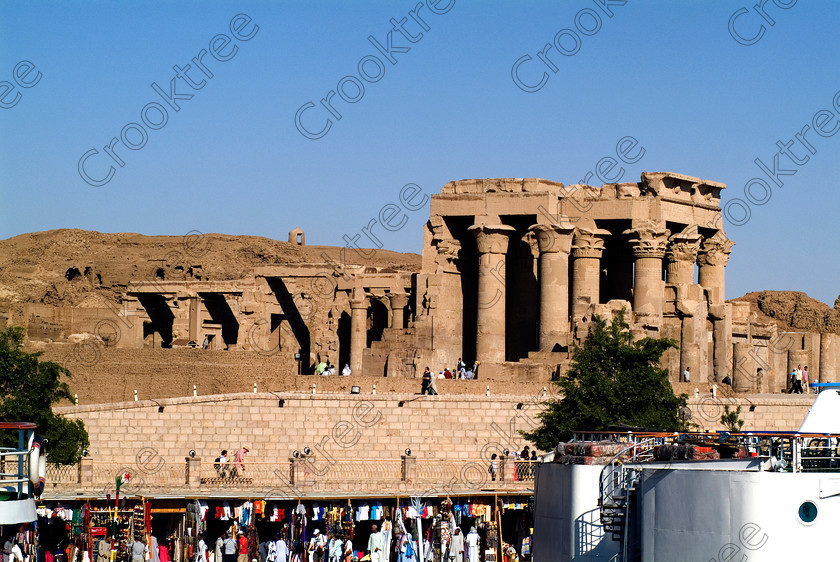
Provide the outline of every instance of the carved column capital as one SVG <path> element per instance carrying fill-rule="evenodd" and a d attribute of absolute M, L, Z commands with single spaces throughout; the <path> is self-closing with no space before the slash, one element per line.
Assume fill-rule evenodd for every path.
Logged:
<path fill-rule="evenodd" d="M 608 230 L 584 228 L 576 228 L 574 235 L 572 249 L 572 258 L 600 258 L 603 254 L 605 237 L 611 233 Z"/>
<path fill-rule="evenodd" d="M 510 235 L 515 232 L 515 228 L 507 225 L 487 225 L 482 223 L 467 228 L 475 235 L 477 250 L 479 254 L 504 254 L 507 252 Z"/>
<path fill-rule="evenodd" d="M 628 237 L 628 242 L 633 250 L 635 258 L 643 258 L 647 257 L 658 258 L 664 257 L 670 232 L 665 228 L 663 223 L 656 221 L 646 221 L 637 226 L 624 231 L 623 234 Z"/>
<path fill-rule="evenodd" d="M 696 262 L 702 237 L 694 231 L 693 233 L 679 233 L 672 235 L 669 239 L 669 243 L 666 253 L 666 260 L 674 262 L 680 261 L 683 262 Z"/>
<path fill-rule="evenodd" d="M 541 254 L 552 253 L 560 253 L 569 254 L 571 250 L 572 239 L 575 229 L 574 225 L 566 222 L 549 224 L 537 224 L 530 227 L 529 231 L 534 233 Z"/>
<path fill-rule="evenodd" d="M 353 289 L 350 295 L 349 302 L 351 309 L 360 309 L 367 308 L 369 304 L 369 300 L 363 288 L 357 286 L 353 288 Z"/>
<path fill-rule="evenodd" d="M 408 303 L 409 296 L 407 293 L 399 292 L 395 292 L 393 293 L 388 293 L 387 297 L 388 297 L 392 309 L 401 309 L 405 307 Z"/>
<path fill-rule="evenodd" d="M 736 244 L 730 240 L 719 230 L 715 235 L 705 240 L 702 244 L 699 251 L 698 262 L 699 265 L 720 266 L 725 266 L 729 259 L 732 247 Z"/>

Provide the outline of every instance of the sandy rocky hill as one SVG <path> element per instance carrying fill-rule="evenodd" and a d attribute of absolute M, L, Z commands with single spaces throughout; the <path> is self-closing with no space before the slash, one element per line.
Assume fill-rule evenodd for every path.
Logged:
<path fill-rule="evenodd" d="M 128 283 L 162 278 L 166 280 L 226 280 L 247 277 L 255 267 L 275 264 L 326 263 L 325 255 L 339 263 L 351 263 L 403 271 L 420 270 L 420 255 L 378 250 L 367 260 L 358 252 L 350 251 L 342 258 L 342 248 L 327 246 L 302 246 L 261 237 L 192 233 L 181 236 L 148 236 L 132 233 L 104 233 L 74 229 L 61 229 L 20 235 L 0 242 L 0 312 L 7 312 L 11 307 L 25 303 L 39 303 L 57 306 L 100 307 L 108 300 L 116 302 Z"/>

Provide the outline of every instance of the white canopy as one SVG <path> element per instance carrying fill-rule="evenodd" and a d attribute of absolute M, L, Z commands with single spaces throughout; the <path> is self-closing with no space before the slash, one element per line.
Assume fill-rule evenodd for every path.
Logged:
<path fill-rule="evenodd" d="M 800 433 L 823 433 L 840 434 L 840 390 L 831 388 L 824 390 L 818 394 L 806 417 L 798 431 Z"/>

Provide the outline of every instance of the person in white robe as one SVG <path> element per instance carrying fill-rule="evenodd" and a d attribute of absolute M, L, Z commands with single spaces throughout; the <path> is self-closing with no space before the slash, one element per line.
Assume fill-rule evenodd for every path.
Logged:
<path fill-rule="evenodd" d="M 472 527 L 465 540 L 466 545 L 467 557 L 466 562 L 479 562 L 479 548 L 480 538 L 474 526 Z"/>
<path fill-rule="evenodd" d="M 455 527 L 450 543 L 448 557 L 449 562 L 463 562 L 464 548 L 464 538 L 459 527 Z"/>
<path fill-rule="evenodd" d="M 370 554 L 370 562 L 382 562 L 384 555 L 384 537 L 378 530 L 377 525 L 373 525 L 371 534 L 368 541 L 368 546 L 367 548 Z"/>

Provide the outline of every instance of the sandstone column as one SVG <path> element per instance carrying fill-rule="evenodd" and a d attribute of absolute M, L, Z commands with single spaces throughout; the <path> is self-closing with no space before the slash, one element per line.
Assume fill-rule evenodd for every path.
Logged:
<path fill-rule="evenodd" d="M 570 332 L 569 313 L 569 258 L 574 230 L 573 224 L 563 222 L 558 224 L 542 225 L 535 225 L 528 229 L 535 233 L 539 249 L 540 316 L 539 325 L 539 348 L 544 351 L 550 351 L 562 340 L 562 335 Z"/>
<path fill-rule="evenodd" d="M 714 363 L 715 377 L 718 382 L 733 370 L 731 335 L 731 306 L 725 303 L 725 277 L 724 270 L 734 243 L 726 238 L 721 230 L 711 237 L 703 241 L 698 256 L 698 281 L 708 295 L 709 311 L 713 323 L 714 337 Z"/>
<path fill-rule="evenodd" d="M 629 239 L 635 260 L 634 269 L 633 312 L 661 317 L 664 298 L 664 282 L 662 278 L 662 260 L 665 254 L 667 242 L 670 231 L 664 228 L 664 224 L 654 221 L 646 221 L 633 228 L 623 232 Z"/>
<path fill-rule="evenodd" d="M 603 253 L 605 236 L 610 234 L 608 230 L 589 228 L 578 228 L 575 232 L 572 245 L 573 273 L 572 296 L 573 316 L 577 318 L 583 315 L 591 304 L 599 304 L 600 294 L 600 260 Z"/>
<path fill-rule="evenodd" d="M 350 367 L 353 374 L 362 374 L 362 360 L 367 338 L 367 313 L 368 301 L 362 288 L 357 286 L 353 289 L 350 297 L 351 317 L 350 356 Z"/>
<path fill-rule="evenodd" d="M 392 311 L 392 317 L 391 328 L 401 329 L 404 328 L 404 310 L 408 302 L 409 295 L 406 293 L 389 293 L 388 296 Z"/>
<path fill-rule="evenodd" d="M 821 335 L 820 346 L 820 382 L 838 382 L 837 365 L 836 360 L 837 354 L 836 347 L 837 335 L 827 332 Z"/>
<path fill-rule="evenodd" d="M 722 232 L 718 231 L 715 235 L 705 240 L 701 247 L 698 260 L 699 268 L 698 279 L 699 283 L 710 295 L 709 304 L 722 304 L 725 300 L 725 276 L 724 269 L 728 261 L 734 241 L 728 240 Z"/>
<path fill-rule="evenodd" d="M 201 346 L 202 341 L 199 341 L 200 336 L 201 316 L 200 312 L 201 308 L 201 300 L 199 296 L 193 296 L 188 298 L 189 304 L 189 332 L 188 336 L 189 340 L 194 341 Z"/>
<path fill-rule="evenodd" d="M 702 237 L 696 232 L 696 228 L 691 228 L 684 232 L 678 233 L 670 237 L 665 255 L 666 265 L 666 283 L 677 286 L 677 308 L 681 321 L 680 362 L 679 370 L 681 375 L 689 366 L 691 370 L 691 380 L 694 384 L 707 382 L 709 376 L 708 367 L 702 359 L 706 356 L 706 352 L 700 348 L 707 345 L 706 314 L 698 317 L 699 311 L 706 310 L 705 303 L 697 310 L 698 302 L 690 300 L 688 286 L 694 284 L 694 267 Z"/>
<path fill-rule="evenodd" d="M 757 366 L 753 354 L 753 347 L 751 343 L 741 342 L 733 344 L 733 363 L 734 367 L 732 371 L 732 389 L 738 392 L 749 392 L 754 390 Z"/>
<path fill-rule="evenodd" d="M 732 358 L 733 353 L 732 340 L 732 330 L 731 303 L 723 303 L 709 307 L 709 317 L 713 324 L 713 361 L 714 381 L 719 382 L 732 372 L 733 363 Z"/>
<path fill-rule="evenodd" d="M 506 341 L 505 332 L 505 316 L 506 310 L 505 255 L 509 242 L 509 235 L 516 231 L 513 227 L 505 225 L 494 225 L 476 224 L 467 229 L 475 235 L 478 254 L 478 284 L 477 291 L 478 297 L 476 331 L 476 359 L 482 361 L 501 362 L 505 360 Z"/>
<path fill-rule="evenodd" d="M 699 248 L 702 237 L 694 231 L 693 233 L 678 233 L 670 237 L 668 248 L 665 254 L 666 262 L 666 280 L 668 284 L 679 285 L 688 285 L 694 283 L 694 266 L 696 262 Z"/>

